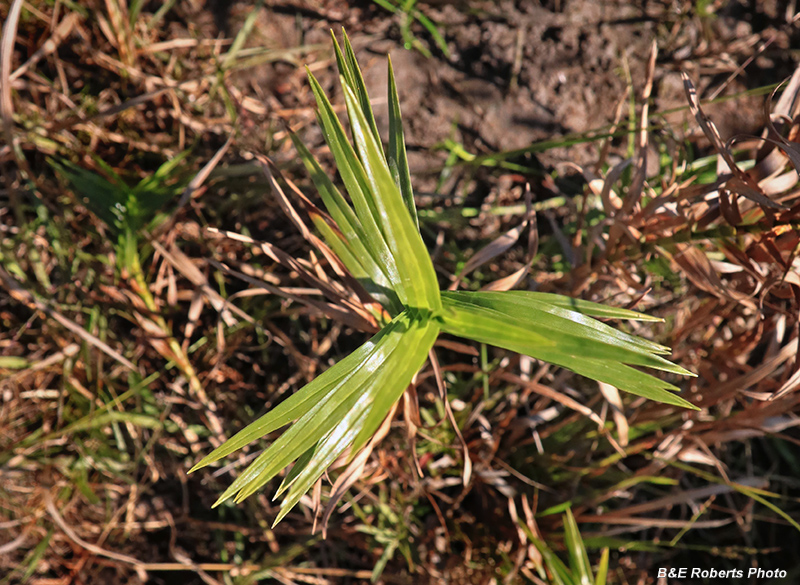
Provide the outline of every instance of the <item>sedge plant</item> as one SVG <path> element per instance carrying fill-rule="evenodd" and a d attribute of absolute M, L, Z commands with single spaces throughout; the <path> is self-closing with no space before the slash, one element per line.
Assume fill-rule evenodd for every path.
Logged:
<path fill-rule="evenodd" d="M 314 213 L 311 218 L 329 247 L 350 275 L 379 305 L 379 331 L 360 347 L 202 459 L 191 471 L 200 469 L 285 426 L 290 425 L 221 495 L 215 506 L 231 498 L 238 502 L 249 497 L 294 462 L 275 495 L 285 495 L 275 522 L 279 522 L 338 458 L 353 459 L 369 442 L 424 363 L 441 332 L 515 351 L 562 367 L 636 395 L 682 407 L 695 408 L 675 393 L 678 388 L 637 368 L 644 367 L 688 376 L 692 373 L 666 360 L 669 348 L 614 329 L 596 318 L 659 320 L 640 313 L 558 295 L 527 291 L 485 292 L 441 291 L 429 254 L 420 234 L 405 146 L 396 83 L 389 59 L 389 141 L 384 149 L 363 78 L 346 34 L 343 51 L 334 37 L 334 46 L 353 140 L 349 141 L 330 101 L 311 72 L 307 72 L 318 107 L 318 120 L 349 197 L 349 203 L 304 145 L 295 136 L 291 136 L 330 216 Z"/>

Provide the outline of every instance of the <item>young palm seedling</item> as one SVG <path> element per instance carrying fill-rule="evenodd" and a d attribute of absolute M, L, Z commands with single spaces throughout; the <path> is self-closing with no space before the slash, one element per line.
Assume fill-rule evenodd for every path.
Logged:
<path fill-rule="evenodd" d="M 434 268 L 419 231 L 402 129 L 397 90 L 389 61 L 389 143 L 384 151 L 362 76 L 346 36 L 343 50 L 334 43 L 353 140 L 349 140 L 321 86 L 309 71 L 309 80 L 318 105 L 318 118 L 350 199 L 349 204 L 310 153 L 296 138 L 292 137 L 328 211 L 329 217 L 304 201 L 326 243 L 318 246 L 331 262 L 347 269 L 340 271 L 352 287 L 375 300 L 374 323 L 382 327 L 370 340 L 201 460 L 192 470 L 200 469 L 286 425 L 292 425 L 258 456 L 221 496 L 217 504 L 233 497 L 238 502 L 254 493 L 294 461 L 277 494 L 286 493 L 276 524 L 342 454 L 352 460 L 369 442 L 423 364 L 441 332 L 504 348 L 556 364 L 588 377 L 650 399 L 690 408 L 691 404 L 672 392 L 679 389 L 636 368 L 642 366 L 684 375 L 691 373 L 665 359 L 670 349 L 614 329 L 594 318 L 657 320 L 635 312 L 551 294 L 523 291 L 495 292 L 440 292 Z M 265 244 L 269 252 L 279 257 L 279 251 Z"/>

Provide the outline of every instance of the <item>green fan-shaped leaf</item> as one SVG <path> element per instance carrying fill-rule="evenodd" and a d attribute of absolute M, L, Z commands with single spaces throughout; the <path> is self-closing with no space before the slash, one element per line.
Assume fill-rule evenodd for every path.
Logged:
<path fill-rule="evenodd" d="M 389 103 L 389 133 L 388 156 L 387 160 L 394 179 L 401 192 L 404 201 L 418 229 L 418 220 L 408 164 L 407 155 L 402 124 L 402 118 L 399 105 L 399 100 L 391 58 L 388 59 L 389 81 L 388 97 Z"/>
<path fill-rule="evenodd" d="M 554 295 L 562 306 L 552 304 L 526 291 L 512 291 L 502 292 L 486 291 L 474 292 L 454 291 L 441 293 L 453 301 L 471 304 L 514 316 L 519 319 L 520 325 L 553 330 L 560 336 L 566 334 L 581 337 L 585 337 L 642 355 L 662 355 L 670 353 L 670 348 L 615 329 L 580 312 L 562 308 L 569 297 Z M 676 373 L 684 375 L 693 375 L 681 367 Z M 658 363 L 668 365 L 667 361 L 662 358 Z M 666 371 L 673 371 L 673 365 L 669 364 Z"/>
<path fill-rule="evenodd" d="M 370 187 L 363 167 L 353 147 L 347 139 L 343 127 L 334 112 L 333 107 L 317 81 L 309 71 L 309 80 L 318 105 L 318 116 L 325 139 L 333 155 L 340 175 L 350 197 L 357 217 L 362 227 L 364 234 L 363 245 L 386 276 L 399 297 L 404 299 L 404 292 L 394 256 L 387 245 L 379 225 L 379 213 L 374 207 L 373 198 L 369 193 Z M 332 210 L 328 211 L 333 215 Z"/>
<path fill-rule="evenodd" d="M 277 439 L 239 476 L 219 498 L 216 505 L 233 496 L 238 502 L 251 495 L 294 460 L 299 459 L 282 488 L 290 490 L 286 505 L 291 508 L 332 462 L 354 443 L 362 433 L 371 434 L 402 393 L 424 360 L 438 333 L 438 325 L 426 314 L 406 311 L 397 317 L 361 348 L 334 366 L 261 419 L 242 431 L 199 463 L 195 468 L 208 464 L 298 417 L 297 421 Z"/>
<path fill-rule="evenodd" d="M 216 461 L 286 425 L 291 425 L 222 493 L 215 506 L 232 497 L 238 502 L 249 496 L 294 462 L 275 495 L 284 495 L 277 524 L 331 465 L 348 452 L 351 458 L 369 441 L 425 360 L 440 330 L 542 359 L 640 396 L 692 409 L 690 403 L 671 392 L 678 388 L 635 368 L 647 367 L 684 375 L 691 373 L 665 359 L 669 348 L 617 330 L 593 318 L 658 320 L 639 313 L 557 295 L 521 291 L 503 292 L 440 292 L 433 265 L 420 235 L 411 184 L 394 72 L 389 63 L 389 144 L 385 153 L 364 82 L 347 35 L 343 50 L 334 43 L 353 140 L 351 144 L 327 96 L 309 71 L 309 80 L 318 105 L 318 119 L 351 202 L 347 201 L 311 154 L 293 134 L 292 139 L 331 217 L 314 211 L 311 220 L 343 264 L 394 317 L 380 332 L 359 348 L 201 460 L 192 471 Z M 540 547 L 556 583 L 573 583 L 573 575 L 592 576 L 584 551 L 571 546 L 572 572 L 548 549 Z M 567 540 L 579 538 L 574 520 L 567 527 Z M 608 556 L 604 569 L 598 576 L 598 584 L 604 582 Z"/>
<path fill-rule="evenodd" d="M 668 390 L 679 390 L 672 385 L 631 367 L 627 364 L 646 366 L 682 374 L 684 370 L 636 343 L 634 338 L 578 313 L 558 314 L 565 310 L 557 307 L 542 308 L 545 303 L 506 293 L 490 293 L 442 292 L 443 308 L 441 315 L 442 331 L 519 352 L 566 368 L 596 380 L 603 381 L 623 390 L 655 400 L 685 407 L 696 408 Z"/>
<path fill-rule="evenodd" d="M 269 412 L 239 432 L 196 464 L 189 472 L 200 469 L 225 457 L 260 438 L 286 425 L 299 418 L 353 374 L 357 367 L 370 357 L 376 346 L 389 331 L 385 328 L 357 350 L 317 377 Z"/>
<path fill-rule="evenodd" d="M 403 303 L 410 307 L 436 309 L 441 306 L 438 284 L 430 257 L 417 229 L 403 202 L 399 189 L 393 180 L 379 145 L 367 126 L 367 122 L 357 105 L 356 98 L 351 88 L 345 85 L 344 90 L 354 141 L 361 156 L 371 189 L 369 191 L 374 207 L 378 210 L 380 227 L 395 258 L 397 270 L 403 286 L 403 295 L 398 290 L 398 295 Z"/>
<path fill-rule="evenodd" d="M 351 454 L 355 454 L 374 433 L 396 401 L 400 398 L 416 372 L 423 364 L 438 334 L 438 327 L 435 322 L 424 315 L 414 316 L 414 312 L 402 314 L 407 324 L 394 354 L 388 357 L 384 364 L 364 386 L 359 399 L 334 428 L 318 443 L 313 457 L 290 486 L 289 492 L 281 507 L 276 523 L 294 506 L 320 476 L 346 449 L 351 448 Z"/>

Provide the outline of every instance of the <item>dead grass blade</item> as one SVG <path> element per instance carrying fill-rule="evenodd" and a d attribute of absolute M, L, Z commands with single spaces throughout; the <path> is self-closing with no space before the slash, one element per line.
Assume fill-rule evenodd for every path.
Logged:
<path fill-rule="evenodd" d="M 15 374 L 0 380 L 0 387 L 7 386 L 11 386 L 18 383 L 23 378 L 28 375 L 45 369 L 77 354 L 80 349 L 79 345 L 75 343 L 70 343 L 66 347 L 42 360 L 35 362 L 25 369 L 20 371 Z"/>
<path fill-rule="evenodd" d="M 133 372 L 140 373 L 135 365 L 107 344 L 58 312 L 26 290 L 2 268 L 0 268 L 0 280 L 12 298 L 26 305 L 42 312 L 85 341 L 108 355 Z"/>
<path fill-rule="evenodd" d="M 657 42 L 653 40 L 647 67 L 646 80 L 641 99 L 642 105 L 639 123 L 639 127 L 636 138 L 637 157 L 636 166 L 622 210 L 626 214 L 630 214 L 634 209 L 641 198 L 647 171 L 648 149 L 649 102 L 652 91 L 657 55 Z"/>
<path fill-rule="evenodd" d="M 532 206 L 532 198 L 529 184 L 526 184 L 525 198 L 526 208 L 526 221 L 529 222 L 528 237 L 528 243 L 525 264 L 519 269 L 510 275 L 494 281 L 483 287 L 479 290 L 486 291 L 506 291 L 515 287 L 520 284 L 530 271 L 538 251 L 539 240 L 538 227 L 535 209 Z"/>
<path fill-rule="evenodd" d="M 662 254 L 682 269 L 695 286 L 718 297 L 725 299 L 735 300 L 745 305 L 752 310 L 756 310 L 756 305 L 752 296 L 756 291 L 751 294 L 745 294 L 731 288 L 723 283 L 708 257 L 701 251 L 692 245 L 675 243 L 675 253 L 670 253 L 665 248 L 658 247 Z"/>
<path fill-rule="evenodd" d="M 361 331 L 370 332 L 377 330 L 373 324 L 352 307 L 348 305 L 344 308 L 338 304 L 323 302 L 311 299 L 304 295 L 297 295 L 281 287 L 277 287 L 232 268 L 214 260 L 209 260 L 210 264 L 220 270 L 269 293 L 289 299 L 312 308 L 320 314 Z"/>
<path fill-rule="evenodd" d="M 782 84 L 775 88 L 765 103 L 765 114 L 767 121 L 768 136 L 763 139 L 777 145 L 791 161 L 796 172 L 800 177 L 800 146 L 786 139 L 773 122 L 772 104 L 775 94 L 786 81 L 785 79 Z M 800 90 L 800 66 L 791 77 L 775 111 L 774 115 L 792 120 L 792 112 Z"/>
<path fill-rule="evenodd" d="M 784 209 L 784 206 L 773 201 L 764 195 L 757 183 L 738 167 L 730 151 L 723 142 L 716 127 L 703 111 L 695 87 L 686 72 L 682 70 L 681 75 L 684 83 L 684 87 L 691 110 L 701 128 L 716 150 L 733 176 L 733 183 L 729 183 L 729 188 L 764 207 L 774 209 Z"/>
<path fill-rule="evenodd" d="M 635 515 L 661 510 L 668 509 L 674 506 L 705 499 L 712 496 L 735 492 L 735 488 L 727 484 L 717 484 L 689 490 L 682 490 L 677 493 L 640 504 L 636 504 L 608 512 L 600 515 L 582 514 L 575 518 L 582 522 L 615 523 L 626 523 L 625 520 L 631 521 Z M 758 477 L 743 477 L 732 483 L 742 486 L 760 489 L 766 488 L 770 483 L 765 479 Z M 636 519 L 640 520 L 650 520 L 648 519 Z"/>
<path fill-rule="evenodd" d="M 69 539 L 82 548 L 96 555 L 100 556 L 130 565 L 135 569 L 139 577 L 143 582 L 147 580 L 147 576 L 142 562 L 133 557 L 107 550 L 86 541 L 79 537 L 66 522 L 61 515 L 55 505 L 49 493 L 45 494 L 45 505 L 48 513 Z"/>
<path fill-rule="evenodd" d="M 43 58 L 55 52 L 63 41 L 71 35 L 74 27 L 83 19 L 79 12 L 69 12 L 60 23 L 49 39 L 24 63 L 13 72 L 10 76 L 10 80 L 14 81 L 38 63 Z"/>
<path fill-rule="evenodd" d="M 608 403 L 612 411 L 612 416 L 616 425 L 619 438 L 619 443 L 622 448 L 626 447 L 629 442 L 629 425 L 624 413 L 624 410 L 619 390 L 613 386 L 599 381 L 599 388 L 602 394 Z"/>
<path fill-rule="evenodd" d="M 297 259 L 269 243 L 256 241 L 248 236 L 214 228 L 207 228 L 210 234 L 219 234 L 230 239 L 258 246 L 270 258 L 281 265 L 297 272 L 301 278 L 320 291 L 333 302 L 351 308 L 356 312 L 357 310 L 341 291 L 334 287 L 331 280 L 322 280 L 318 275 Z"/>
<path fill-rule="evenodd" d="M 174 268 L 186 278 L 194 285 L 199 288 L 208 299 L 213 308 L 219 312 L 221 317 L 228 327 L 235 325 L 236 320 L 226 306 L 226 301 L 214 290 L 210 287 L 206 278 L 184 253 L 173 244 L 171 251 L 167 251 L 161 244 L 153 240 L 151 243 L 156 251 Z"/>
<path fill-rule="evenodd" d="M 23 0 L 13 0 L 10 7 L 7 17 L 2 29 L 2 38 L 0 42 L 0 122 L 2 122 L 6 142 L 18 164 L 30 177 L 27 161 L 19 156 L 14 140 L 13 102 L 11 95 L 11 69 L 18 24 L 23 3 Z M 8 180 L 7 185 L 11 194 L 13 208 L 17 208 L 15 191 L 12 186 L 12 181 Z"/>
<path fill-rule="evenodd" d="M 501 372 L 496 375 L 503 380 L 527 388 L 535 393 L 550 399 L 560 404 L 585 416 L 602 428 L 604 424 L 602 420 L 594 411 L 562 393 L 542 384 L 524 379 L 509 372 Z"/>
<path fill-rule="evenodd" d="M 428 355 L 433 368 L 433 374 L 436 381 L 440 397 L 443 402 L 446 413 L 451 424 L 462 446 L 464 461 L 464 466 L 462 475 L 462 479 L 465 489 L 469 487 L 472 474 L 472 462 L 469 453 L 468 446 L 458 425 L 448 399 L 439 363 L 435 353 L 432 348 Z"/>
<path fill-rule="evenodd" d="M 455 291 L 465 276 L 472 271 L 489 261 L 510 249 L 518 240 L 531 221 L 535 221 L 535 212 L 531 205 L 531 197 L 529 185 L 526 185 L 525 197 L 527 210 L 525 215 L 521 224 L 513 228 L 500 236 L 473 255 L 465 264 L 447 290 Z M 520 279 L 527 273 L 526 269 L 519 278 Z M 489 289 L 492 290 L 508 290 L 506 289 Z"/>
<path fill-rule="evenodd" d="M 770 401 L 778 400 L 800 387 L 800 369 L 798 369 L 778 390 L 769 397 Z"/>
<path fill-rule="evenodd" d="M 234 136 L 231 134 L 223 145 L 217 151 L 214 155 L 202 168 L 189 183 L 184 190 L 178 202 L 177 209 L 180 209 L 188 203 L 192 196 L 202 185 L 217 166 L 232 144 Z"/>

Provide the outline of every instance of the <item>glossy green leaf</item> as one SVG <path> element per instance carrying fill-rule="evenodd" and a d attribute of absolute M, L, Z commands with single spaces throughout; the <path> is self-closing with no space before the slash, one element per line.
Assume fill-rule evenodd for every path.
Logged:
<path fill-rule="evenodd" d="M 374 136 L 377 143 L 380 144 L 381 140 L 363 76 L 359 67 L 351 44 L 348 36 L 343 29 L 344 49 L 343 55 L 332 30 L 331 35 L 333 39 L 336 54 L 337 64 L 340 74 L 344 77 L 348 86 L 353 90 L 357 97 L 360 108 L 367 122 L 367 126 Z"/>
<path fill-rule="evenodd" d="M 402 281 L 403 293 L 397 292 L 404 305 L 411 307 L 436 309 L 441 306 L 438 283 L 428 252 L 404 204 L 399 190 L 393 179 L 375 138 L 368 129 L 366 120 L 358 107 L 354 93 L 349 87 L 344 86 L 345 98 L 355 143 L 361 156 L 371 189 L 368 193 L 373 197 L 372 202 L 379 214 L 379 225 L 394 256 L 398 273 Z"/>
<path fill-rule="evenodd" d="M 292 134 L 292 139 L 331 217 L 314 210 L 310 217 L 328 245 L 354 277 L 396 317 L 373 338 L 200 461 L 192 471 L 216 461 L 286 425 L 290 425 L 221 495 L 215 506 L 233 496 L 237 502 L 249 496 L 294 462 L 275 495 L 284 496 L 277 524 L 332 464 L 347 453 L 352 458 L 372 437 L 425 360 L 440 330 L 540 358 L 641 396 L 689 408 L 694 406 L 669 391 L 677 388 L 630 366 L 643 366 L 683 375 L 690 373 L 665 359 L 670 348 L 615 330 L 591 317 L 648 320 L 658 320 L 640 313 L 555 295 L 522 291 L 502 292 L 440 292 L 435 272 L 418 227 L 394 73 L 389 63 L 389 145 L 385 153 L 363 78 L 347 35 L 343 50 L 334 43 L 353 140 L 349 140 L 327 96 L 309 71 L 309 80 L 318 105 L 318 119 L 351 202 L 347 201 L 305 146 Z M 541 543 L 537 542 L 556 583 L 591 585 L 591 570 L 573 518 L 567 517 L 566 535 L 573 563 L 572 571 Z M 604 583 L 608 560 L 607 555 L 596 585 Z"/>
<path fill-rule="evenodd" d="M 571 570 L 573 576 L 580 585 L 593 585 L 593 577 L 590 562 L 576 521 L 570 509 L 568 508 L 564 518 L 565 538 L 565 543 L 568 549 Z"/>
<path fill-rule="evenodd" d="M 347 448 L 351 448 L 351 455 L 355 454 L 375 432 L 391 408 L 400 398 L 414 375 L 423 364 L 438 334 L 438 325 L 425 315 L 407 312 L 399 316 L 404 325 L 395 353 L 388 357 L 381 368 L 369 379 L 360 392 L 359 400 L 347 412 L 336 426 L 317 445 L 314 456 L 301 472 L 296 481 L 292 483 L 288 494 L 282 505 L 276 523 L 292 508 L 322 474 Z"/>
<path fill-rule="evenodd" d="M 217 461 L 258 439 L 290 423 L 309 411 L 316 404 L 351 376 L 356 368 L 366 361 L 387 331 L 383 330 L 357 350 L 317 377 L 311 382 L 257 420 L 239 432 L 192 467 L 190 473 Z"/>
<path fill-rule="evenodd" d="M 351 446 L 364 428 L 369 435 L 378 427 L 370 427 L 375 419 L 380 423 L 423 362 L 438 333 L 438 326 L 427 316 L 404 311 L 361 348 L 334 366 L 264 417 L 241 432 L 202 461 L 196 468 L 209 463 L 274 429 L 299 414 L 299 419 L 264 451 L 231 485 L 219 498 L 215 506 L 233 496 L 237 502 L 253 494 L 291 462 L 299 458 L 298 464 L 282 487 L 290 489 L 286 505 L 291 508 L 332 462 Z M 309 445 L 315 445 L 313 452 L 309 451 Z"/>
<path fill-rule="evenodd" d="M 419 225 L 414 196 L 412 187 L 402 124 L 402 118 L 399 104 L 399 100 L 391 58 L 388 59 L 389 79 L 388 97 L 389 103 L 389 132 L 388 155 L 387 161 L 394 180 L 401 192 L 404 201 L 417 229 Z"/>
<path fill-rule="evenodd" d="M 333 107 L 314 76 L 309 72 L 309 80 L 318 105 L 318 116 L 327 143 L 334 157 L 338 169 L 354 207 L 355 213 L 362 227 L 364 234 L 363 244 L 375 262 L 382 270 L 387 277 L 398 297 L 404 298 L 403 284 L 399 275 L 395 259 L 386 242 L 379 226 L 379 213 L 374 207 L 374 198 L 368 195 L 370 188 L 364 169 L 353 147 L 347 139 L 340 121 L 333 111 Z"/>
<path fill-rule="evenodd" d="M 387 269 L 375 260 L 373 253 L 366 247 L 367 238 L 364 228 L 353 210 L 305 146 L 294 134 L 289 134 L 315 185 L 331 218 L 335 221 L 341 235 L 341 238 L 328 226 L 322 218 L 311 218 L 326 241 L 334 250 L 353 276 L 362 280 L 362 284 L 386 308 L 396 314 L 402 310 L 387 273 Z"/>
<path fill-rule="evenodd" d="M 583 314 L 591 317 L 600 318 L 626 319 L 633 320 L 655 322 L 662 322 L 663 319 L 627 309 L 620 308 L 557 294 L 526 291 L 508 291 L 514 294 L 523 294 L 527 297 L 545 302 L 551 305 Z"/>
<path fill-rule="evenodd" d="M 511 319 L 515 324 L 515 332 L 508 331 L 508 335 L 515 333 L 525 335 L 532 330 L 550 340 L 557 346 L 559 351 L 579 357 L 586 357 L 615 360 L 633 365 L 644 366 L 683 375 L 691 375 L 691 373 L 656 354 L 670 349 L 622 332 L 582 314 L 556 307 L 535 299 L 529 298 L 525 291 L 488 292 L 450 292 L 442 293 L 446 300 L 445 308 L 451 305 L 471 307 L 476 310 L 484 309 L 483 314 L 500 319 Z"/>
<path fill-rule="evenodd" d="M 596 578 L 595 585 L 606 585 L 607 581 L 608 572 L 609 566 L 609 548 L 604 548 L 601 554 L 601 558 L 598 566 Z"/>
<path fill-rule="evenodd" d="M 587 322 L 587 317 L 577 313 L 567 316 L 558 315 L 563 309 L 550 307 L 557 314 L 548 314 L 548 310 L 539 310 L 529 301 L 524 311 L 509 293 L 470 293 L 442 292 L 441 327 L 445 332 L 511 350 L 564 367 L 587 377 L 608 383 L 622 390 L 651 399 L 688 408 L 695 408 L 691 403 L 670 392 L 679 388 L 625 364 L 644 365 L 677 373 L 683 370 L 657 355 L 649 354 L 625 335 L 599 322 Z M 507 303 L 505 297 L 513 298 Z"/>
<path fill-rule="evenodd" d="M 315 444 L 299 457 L 288 473 L 287 473 L 276 492 L 275 497 L 278 496 L 292 485 L 312 460 L 316 451 L 318 444 Z"/>

